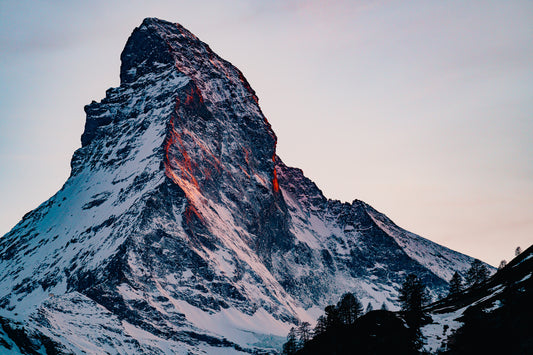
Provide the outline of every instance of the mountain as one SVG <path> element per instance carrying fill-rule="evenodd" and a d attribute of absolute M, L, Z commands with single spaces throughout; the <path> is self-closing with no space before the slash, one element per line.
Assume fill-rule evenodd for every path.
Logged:
<path fill-rule="evenodd" d="M 447 282 L 455 271 L 464 274 L 473 259 L 406 231 L 364 202 L 356 200 L 350 204 L 328 199 L 300 170 L 286 166 L 276 154 L 276 136 L 260 109 L 257 96 L 241 72 L 180 25 L 148 17 L 131 35 L 121 55 L 120 87 L 107 90 L 105 98 L 84 107 L 87 117 L 80 148 L 73 154 L 70 177 L 55 195 L 28 214 L 0 240 L 0 311 L 5 347 L 64 353 L 197 353 L 277 351 L 290 327 L 299 320 L 314 321 L 325 305 L 335 301 L 346 291 L 354 291 L 366 305 L 397 307 L 396 299 L 401 282 L 407 273 L 415 273 L 423 279 L 435 297 L 446 292 Z"/>

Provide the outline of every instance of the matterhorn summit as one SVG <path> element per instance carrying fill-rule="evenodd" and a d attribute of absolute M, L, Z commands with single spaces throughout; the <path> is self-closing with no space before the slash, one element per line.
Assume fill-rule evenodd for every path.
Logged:
<path fill-rule="evenodd" d="M 26 215 L 0 242 L 0 347 L 27 353 L 157 354 L 278 353 L 289 328 L 301 321 L 313 323 L 326 305 L 336 302 L 344 292 L 355 292 L 365 306 L 397 308 L 397 293 L 406 274 L 415 273 L 427 284 L 434 297 L 443 294 L 454 271 L 464 274 L 473 259 L 403 230 L 372 207 L 359 200 L 348 203 L 327 199 L 318 187 L 298 169 L 286 166 L 276 154 L 276 136 L 258 104 L 258 97 L 241 72 L 180 25 L 148 17 L 131 35 L 121 55 L 120 86 L 108 90 L 104 99 L 85 106 L 87 116 L 81 147 L 73 154 L 71 176 L 54 196 Z"/>

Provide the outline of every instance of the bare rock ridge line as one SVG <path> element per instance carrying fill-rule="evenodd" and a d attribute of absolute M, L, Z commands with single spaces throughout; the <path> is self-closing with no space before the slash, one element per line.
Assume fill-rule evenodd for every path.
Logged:
<path fill-rule="evenodd" d="M 24 217 L 10 232 L 0 239 L 0 320 L 18 341 L 6 333 L 4 343 L 17 348 L 40 349 L 41 345 L 60 353 L 121 353 L 125 354 L 214 353 L 231 349 L 236 352 L 277 352 L 289 328 L 300 320 L 313 322 L 325 305 L 335 302 L 346 291 L 355 292 L 365 305 L 396 307 L 399 287 L 406 274 L 415 273 L 426 283 L 435 297 L 446 291 L 448 281 L 454 272 L 465 273 L 473 259 L 402 229 L 372 207 L 359 200 L 348 203 L 327 199 L 316 185 L 298 169 L 286 166 L 276 154 L 276 136 L 258 105 L 258 98 L 242 73 L 182 26 L 150 17 L 132 32 L 121 55 L 120 86 L 107 90 L 105 98 L 84 107 L 87 117 L 80 148 L 73 154 L 71 175 L 59 192 Z"/>

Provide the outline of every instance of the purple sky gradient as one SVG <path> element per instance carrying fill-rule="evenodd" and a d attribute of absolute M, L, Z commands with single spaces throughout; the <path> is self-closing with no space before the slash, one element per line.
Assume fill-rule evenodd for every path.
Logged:
<path fill-rule="evenodd" d="M 0 2 L 0 198 L 0 236 L 7 232 L 27 212 L 54 194 L 68 178 L 70 157 L 79 144 L 84 122 L 83 105 L 103 97 L 107 88 L 119 85 L 119 55 L 131 31 L 146 17 L 157 17 L 183 24 L 223 57 L 241 69 L 259 96 L 262 109 L 278 135 L 278 153 L 287 164 L 300 167 L 329 197 L 347 201 L 357 198 L 366 201 L 405 228 L 427 238 L 495 265 L 502 259 L 511 260 L 515 246 L 528 247 L 533 241 L 533 1 L 333 1 L 100 1 L 4 1 Z"/>

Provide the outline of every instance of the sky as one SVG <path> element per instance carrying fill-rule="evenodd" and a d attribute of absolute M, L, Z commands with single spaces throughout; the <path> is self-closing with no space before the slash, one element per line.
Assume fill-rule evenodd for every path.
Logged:
<path fill-rule="evenodd" d="M 130 33 L 146 17 L 157 17 L 182 24 L 242 71 L 258 95 L 261 108 L 278 136 L 278 154 L 287 165 L 299 167 L 319 186 L 327 197 L 344 201 L 363 200 L 409 231 L 497 266 L 502 259 L 511 260 L 518 245 L 526 249 L 533 241 L 533 1 L 415 1 L 276 1 L 248 0 L 205 1 L 25 1 L 1 0 L 0 5 L 0 236 L 8 232 L 24 215 L 54 194 L 69 177 L 71 155 L 79 146 L 85 118 L 83 105 L 103 99 L 106 88 L 119 86 L 120 53 Z"/>

